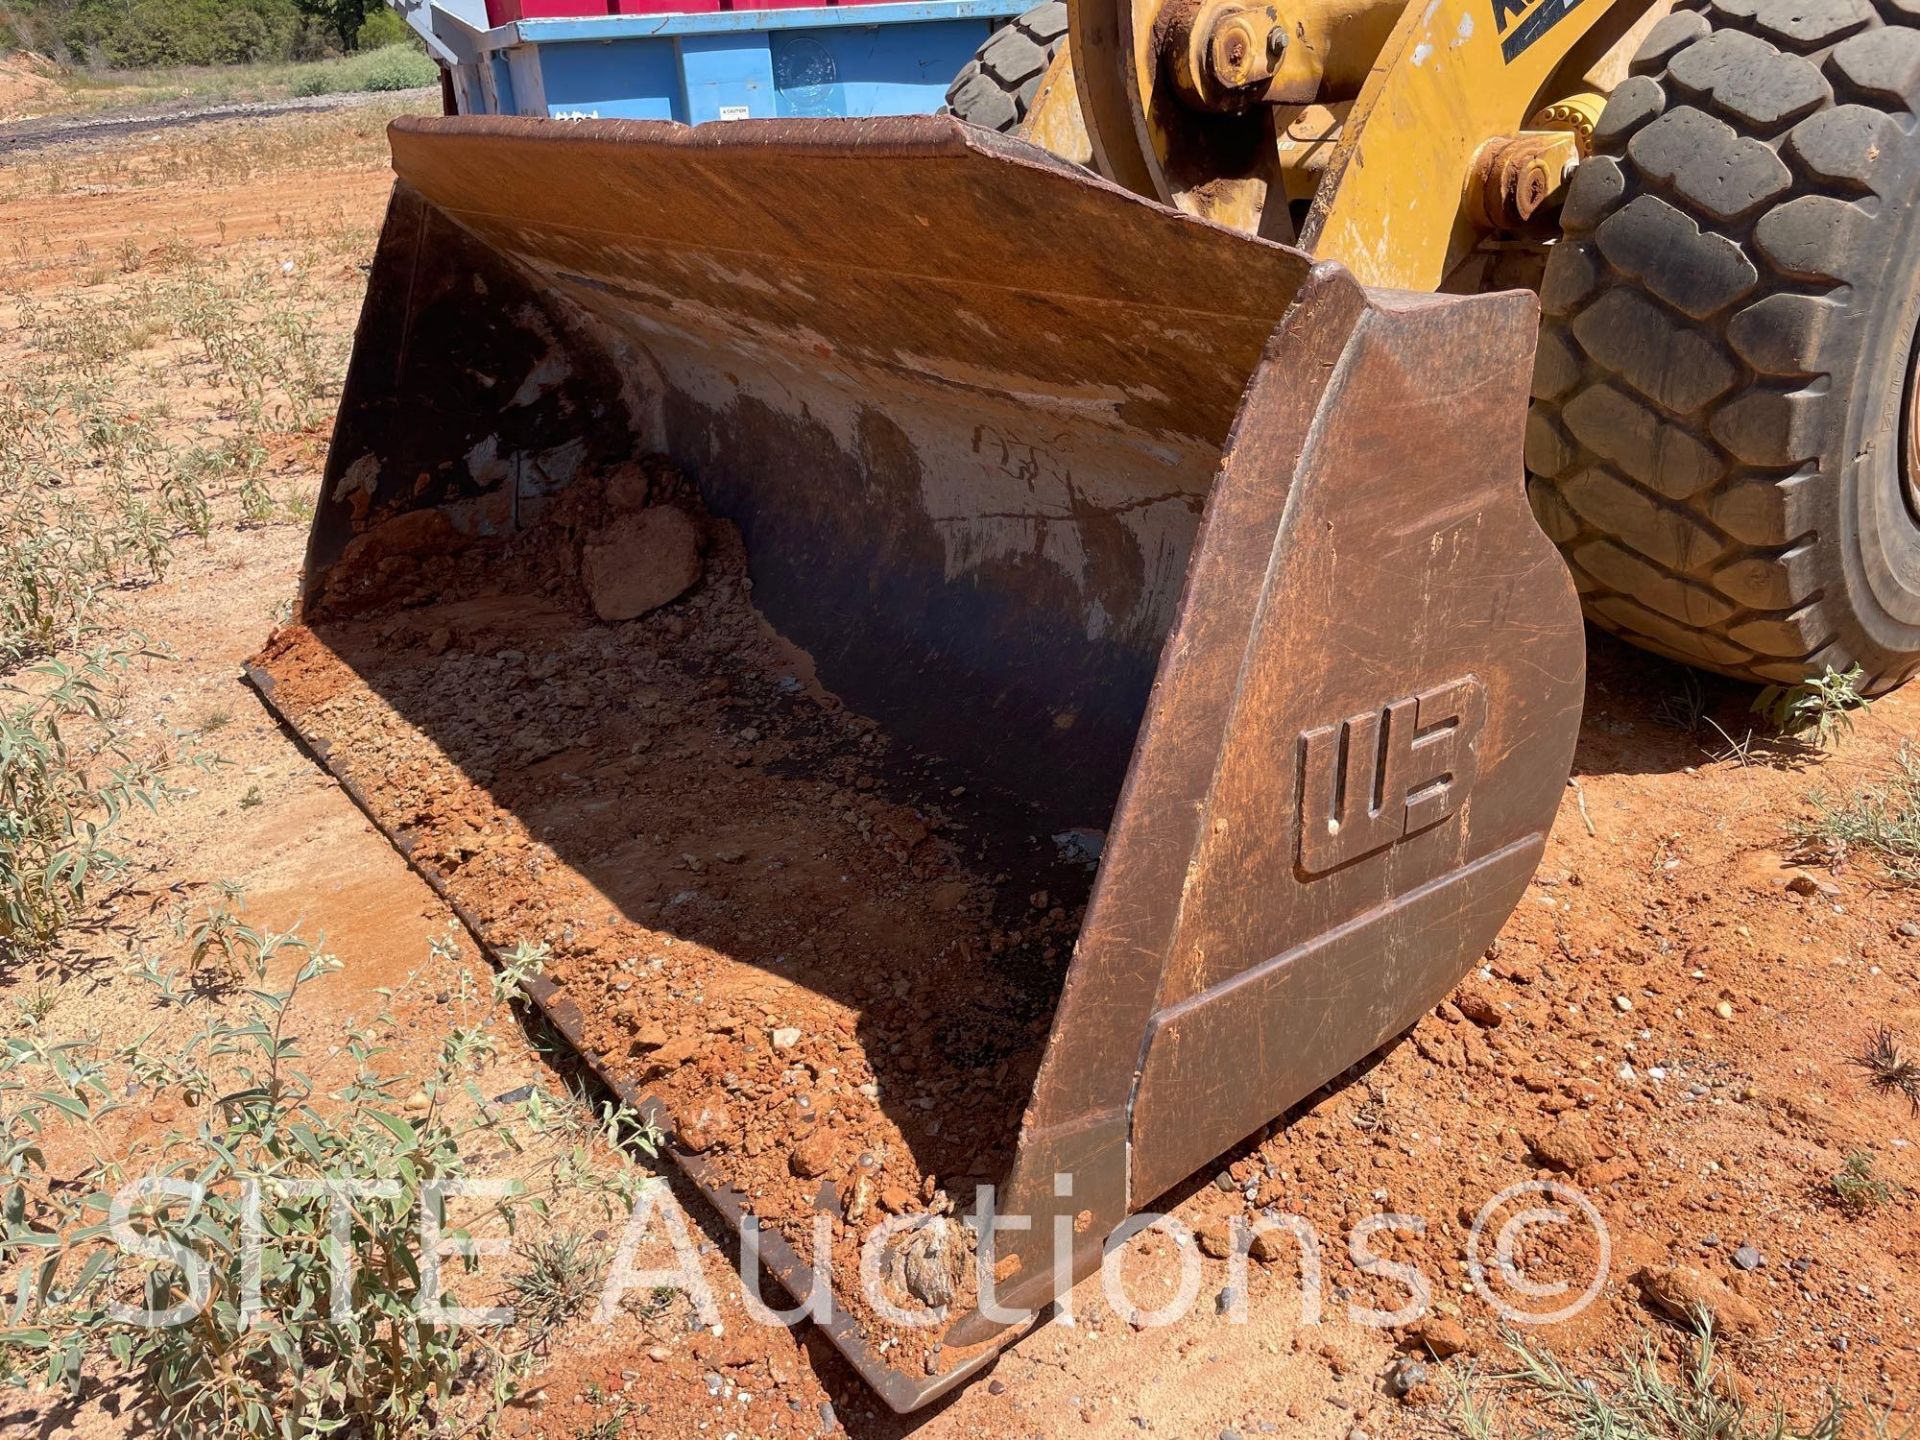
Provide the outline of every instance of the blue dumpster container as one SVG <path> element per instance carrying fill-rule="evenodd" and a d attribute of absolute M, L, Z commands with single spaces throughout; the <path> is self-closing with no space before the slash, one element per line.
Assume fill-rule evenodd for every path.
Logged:
<path fill-rule="evenodd" d="M 747 0 L 693 0 L 667 13 L 598 13 L 598 5 L 540 5 L 535 0 L 391 0 L 448 73 L 452 103 L 459 113 L 581 118 L 666 119 L 692 124 L 738 119 L 801 116 L 865 116 L 930 113 L 941 107 L 948 84 L 997 25 L 1027 8 L 1034 0 L 921 0 L 747 8 Z M 606 0 L 607 7 L 667 6 L 674 0 Z M 597 13 L 554 15 L 552 9 L 590 9 Z M 698 4 L 739 8 L 693 9 Z"/>

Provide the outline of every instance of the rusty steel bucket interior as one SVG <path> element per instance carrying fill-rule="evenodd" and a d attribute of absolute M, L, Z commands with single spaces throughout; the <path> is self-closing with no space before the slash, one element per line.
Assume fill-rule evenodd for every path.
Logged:
<path fill-rule="evenodd" d="M 377 255 L 308 552 L 298 642 L 277 636 L 250 672 L 265 696 L 490 944 L 504 940 L 451 850 L 420 848 L 433 804 L 386 799 L 398 767 L 348 739 L 292 657 L 302 644 L 370 693 L 498 815 L 512 812 L 636 934 L 703 947 L 703 1012 L 644 1016 L 645 1042 L 608 1042 L 602 1009 L 624 1003 L 585 972 L 537 987 L 550 1016 L 622 1095 L 659 1104 L 680 1162 L 733 1224 L 765 1218 L 767 1265 L 794 1295 L 810 1289 L 802 1213 L 778 1208 L 776 1169 L 847 1226 L 870 1154 L 828 1156 L 814 1174 L 791 1136 L 861 1135 L 894 1093 L 933 1099 L 885 1120 L 922 1175 L 995 1182 L 998 1209 L 1032 1224 L 998 1236 L 990 1272 L 1001 1308 L 1034 1312 L 1096 1266 L 1113 1227 L 1412 1024 L 1489 944 L 1533 873 L 1567 776 L 1581 700 L 1584 650 L 1572 583 L 1526 507 L 1520 452 L 1536 312 L 1530 295 L 1420 296 L 1365 291 L 1339 268 L 1141 200 L 1028 146 L 942 118 L 675 125 L 456 117 L 395 124 L 396 187 Z M 754 618 L 699 655 L 699 697 L 650 725 L 722 727 L 743 759 L 713 773 L 698 838 L 637 813 L 665 761 L 637 741 L 614 772 L 587 755 L 519 764 L 523 712 L 451 722 L 433 703 L 471 669 L 463 706 L 572 683 L 586 707 L 632 672 L 671 678 L 721 601 L 677 599 L 623 632 L 550 598 L 488 604 L 494 651 L 458 662 L 460 620 L 407 619 L 441 604 L 431 557 L 595 521 L 608 481 L 653 456 L 718 534 L 706 584 L 743 598 Z M 911 855 L 824 937 L 756 931 L 750 884 L 804 889 L 805 865 L 768 865 L 736 839 L 750 783 L 800 796 L 763 824 L 809 824 L 827 764 L 852 767 L 854 829 Z M 920 1342 L 892 1344 L 880 1317 L 849 1303 L 825 1329 L 891 1406 L 910 1410 L 972 1375 L 1020 1328 L 980 1313 L 977 1271 L 959 1279 Z M 841 1089 L 783 1060 L 780 1015 L 809 986 L 846 1018 L 839 1063 L 874 1080 Z M 627 893 L 623 876 L 683 853 L 732 898 L 723 922 L 680 924 L 674 881 Z M 711 1107 L 671 1062 L 709 1034 L 759 1080 Z M 994 1140 L 966 1132 L 946 1060 L 1013 1097 Z M 582 807 L 616 782 L 592 854 L 542 809 L 548 787 L 572 785 Z M 940 895 L 967 893 L 991 945 L 943 951 Z M 924 953 L 866 948 L 860 916 L 891 905 Z M 833 723 L 740 716 L 805 688 L 829 698 Z M 777 642 L 795 663 L 765 684 L 745 672 Z M 492 725 L 501 758 L 470 762 L 467 725 Z M 856 951 L 842 968 L 791 951 L 831 939 Z M 827 885 L 842 841 L 803 836 Z M 544 645 L 594 669 L 539 678 Z M 403 680 L 382 653 L 418 631 Z M 932 824 L 953 874 L 923 858 Z"/>

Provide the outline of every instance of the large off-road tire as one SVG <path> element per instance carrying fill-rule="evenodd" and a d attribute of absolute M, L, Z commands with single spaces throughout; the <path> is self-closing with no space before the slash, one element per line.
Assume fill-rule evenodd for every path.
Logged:
<path fill-rule="evenodd" d="M 1067 37 L 1068 15 L 1065 0 L 1047 0 L 991 34 L 946 91 L 946 108 L 951 114 L 976 126 L 1012 134 L 1025 118 L 1048 67 Z"/>
<path fill-rule="evenodd" d="M 1542 286 L 1543 323 L 1526 448 L 1536 514 L 1567 556 L 1592 621 L 1646 648 L 1739 677 L 1786 682 L 1859 664 L 1876 690 L 1895 685 L 1920 666 L 1920 493 L 1917 489 L 1912 359 L 1920 286 L 1920 0 L 1687 0 L 1651 32 L 1596 128 L 1594 153 L 1576 172 Z"/>

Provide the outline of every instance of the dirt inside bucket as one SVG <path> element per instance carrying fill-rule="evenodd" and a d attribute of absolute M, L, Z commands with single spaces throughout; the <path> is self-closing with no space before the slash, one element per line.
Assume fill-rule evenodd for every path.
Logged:
<path fill-rule="evenodd" d="M 936 757 L 911 752 L 818 686 L 807 660 L 758 616 L 737 531 L 703 514 L 686 483 L 662 464 L 577 484 L 509 539 L 450 543 L 446 526 L 405 516 L 364 534 L 307 621 L 278 630 L 259 658 L 276 705 L 395 838 L 470 914 L 494 949 L 546 945 L 545 974 L 584 1017 L 584 1042 L 596 1064 L 662 1102 L 683 1146 L 713 1163 L 757 1215 L 809 1256 L 815 1211 L 835 1217 L 835 1297 L 872 1329 L 856 1290 L 860 1242 L 886 1214 L 937 1214 L 1005 1175 L 1092 878 L 1098 834 L 1049 835 L 1018 797 L 992 794 Z M 926 1347 L 933 1336 L 920 1330 L 896 1343 Z M 896 1301 L 925 1299 L 915 1282 Z"/>

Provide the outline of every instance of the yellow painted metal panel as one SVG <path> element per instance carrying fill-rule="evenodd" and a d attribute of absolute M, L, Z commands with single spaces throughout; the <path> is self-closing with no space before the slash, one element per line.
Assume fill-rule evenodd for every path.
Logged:
<path fill-rule="evenodd" d="M 1618 11 L 1638 12 L 1643 7 L 1629 0 L 1425 0 L 1405 11 L 1351 112 L 1300 239 L 1312 254 L 1341 261 L 1365 284 L 1417 290 L 1435 290 L 1480 238 L 1462 200 L 1475 155 L 1487 140 L 1516 134 L 1533 114 L 1551 77 L 1588 32 Z"/>

